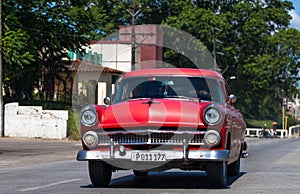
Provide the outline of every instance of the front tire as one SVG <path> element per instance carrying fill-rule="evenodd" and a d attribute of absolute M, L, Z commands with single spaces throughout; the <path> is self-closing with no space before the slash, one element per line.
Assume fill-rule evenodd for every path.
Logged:
<path fill-rule="evenodd" d="M 109 184 L 111 180 L 112 172 L 112 166 L 102 161 L 88 161 L 89 173 L 90 179 L 92 183 L 95 187 L 107 187 Z"/>
<path fill-rule="evenodd" d="M 147 176 L 148 174 L 148 172 L 147 171 L 143 171 L 133 170 L 135 176 Z"/>
<path fill-rule="evenodd" d="M 239 175 L 240 171 L 240 156 L 236 161 L 228 165 L 228 175 L 231 176 L 235 176 Z"/>
<path fill-rule="evenodd" d="M 226 186 L 227 180 L 227 167 L 226 162 L 213 162 L 207 164 L 207 171 L 208 179 L 210 186 L 215 187 L 222 187 Z"/>

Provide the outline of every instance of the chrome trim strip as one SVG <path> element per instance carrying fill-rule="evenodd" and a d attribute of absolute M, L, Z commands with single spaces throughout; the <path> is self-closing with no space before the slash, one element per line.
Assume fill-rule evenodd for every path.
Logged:
<path fill-rule="evenodd" d="M 188 145 L 186 139 L 183 139 L 183 156 L 185 161 L 189 160 L 188 159 Z"/>
<path fill-rule="evenodd" d="M 144 130 L 134 130 L 120 131 L 103 132 L 97 133 L 98 135 L 103 136 L 107 135 L 124 134 L 137 134 L 146 135 L 150 133 L 162 133 L 179 134 L 185 134 L 198 135 L 205 134 L 206 131 L 177 131 L 159 130 L 146 129 Z"/>
<path fill-rule="evenodd" d="M 110 151 L 92 151 L 80 150 L 77 155 L 77 160 L 79 161 L 96 160 L 108 160 L 106 161 L 113 160 L 111 161 L 130 160 L 131 162 L 131 158 L 132 152 L 137 152 L 138 150 L 127 150 L 125 155 L 121 154 L 120 153 L 120 152 L 116 150 L 115 149 L 113 158 L 110 157 Z M 188 150 L 187 155 L 187 160 L 208 161 L 228 161 L 229 157 L 229 150 Z M 174 160 L 182 160 L 184 159 L 184 155 L 183 151 L 171 150 L 140 150 L 142 152 L 161 152 L 166 154 L 167 161 Z"/>
<path fill-rule="evenodd" d="M 118 146 L 125 145 L 130 145 L 132 146 L 139 145 L 143 146 L 141 145 L 163 145 L 178 146 L 182 145 L 182 143 L 166 143 L 168 142 L 160 143 L 153 143 L 149 144 L 146 142 L 142 142 L 140 143 L 115 143 L 115 145 L 120 145 Z M 187 143 L 188 145 L 195 146 L 204 146 L 207 144 L 201 143 Z M 110 143 L 101 143 L 99 144 L 97 145 L 99 146 L 110 146 Z"/>
<path fill-rule="evenodd" d="M 121 131 L 103 132 L 97 133 L 98 137 L 98 146 L 110 146 L 110 140 L 113 139 L 116 146 L 117 145 L 159 145 L 163 144 L 170 145 L 182 145 L 183 138 L 187 138 L 186 140 L 188 145 L 205 145 L 204 138 L 200 136 L 204 135 L 207 131 L 178 131 L 158 130 L 154 130 L 148 129 L 150 130 L 139 130 L 125 131 Z M 130 135 L 127 138 L 126 135 Z M 110 137 L 114 135 L 116 137 Z M 164 140 L 164 135 L 166 136 Z M 197 135 L 200 135 L 198 138 Z M 195 140 L 194 138 L 195 135 Z"/>
<path fill-rule="evenodd" d="M 115 143 L 115 145 L 121 145 L 119 146 L 124 145 L 150 145 L 146 142 L 140 142 L 136 143 Z M 182 145 L 182 143 L 171 143 L 165 142 L 163 143 L 151 143 L 151 145 L 174 145 L 174 146 L 178 145 Z M 201 145 L 203 146 L 207 144 L 201 143 L 186 143 L 189 145 L 193 145 L 198 146 L 196 145 Z M 110 146 L 110 143 L 99 143 L 98 146 Z"/>
<path fill-rule="evenodd" d="M 113 139 L 110 139 L 110 159 L 114 159 L 114 143 Z"/>

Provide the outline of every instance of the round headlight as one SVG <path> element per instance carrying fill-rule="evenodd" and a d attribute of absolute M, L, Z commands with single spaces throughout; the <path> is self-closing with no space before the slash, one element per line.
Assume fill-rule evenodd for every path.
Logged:
<path fill-rule="evenodd" d="M 215 108 L 210 108 L 206 110 L 204 115 L 204 119 L 207 124 L 211 124 L 213 125 L 219 123 L 219 122 L 221 119 L 221 114 L 219 110 Z"/>
<path fill-rule="evenodd" d="M 220 135 L 217 131 L 211 130 L 210 130 L 206 132 L 204 138 L 204 142 L 207 144 L 205 145 L 211 146 L 209 147 L 215 146 L 219 144 L 221 139 L 220 136 Z"/>
<path fill-rule="evenodd" d="M 81 120 L 82 124 L 87 125 L 85 126 L 90 126 L 95 124 L 97 120 L 97 116 L 95 111 L 91 109 L 85 109 L 87 110 L 83 110 L 81 114 Z"/>
<path fill-rule="evenodd" d="M 86 133 L 85 133 L 82 139 L 83 139 L 84 143 L 88 146 L 90 147 L 91 146 L 97 145 L 96 144 L 98 141 L 98 137 L 96 133 L 91 131 L 90 131 Z"/>

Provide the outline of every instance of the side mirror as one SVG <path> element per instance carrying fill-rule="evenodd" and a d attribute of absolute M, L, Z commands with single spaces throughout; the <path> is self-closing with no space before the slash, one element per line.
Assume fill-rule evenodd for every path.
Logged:
<path fill-rule="evenodd" d="M 229 103 L 232 104 L 233 104 L 237 101 L 237 97 L 233 94 L 229 95 Z"/>
<path fill-rule="evenodd" d="M 105 97 L 104 100 L 103 100 L 105 105 L 110 105 L 111 104 L 111 100 L 110 97 Z"/>

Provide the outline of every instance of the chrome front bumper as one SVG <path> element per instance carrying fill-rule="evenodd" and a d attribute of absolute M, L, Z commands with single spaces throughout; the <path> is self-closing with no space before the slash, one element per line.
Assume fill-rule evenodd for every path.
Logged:
<path fill-rule="evenodd" d="M 168 161 L 175 160 L 181 160 L 186 161 L 190 160 L 207 161 L 228 161 L 229 157 L 229 150 L 184 150 L 186 151 L 178 150 L 139 150 L 143 153 L 148 152 L 148 153 L 155 152 L 160 152 L 165 153 L 167 162 Z M 132 154 L 133 152 L 137 152 L 138 150 L 129 150 L 124 153 L 125 152 L 115 151 L 114 152 L 108 151 L 92 151 L 80 150 L 77 155 L 77 160 L 79 161 L 96 160 L 125 160 L 129 161 L 132 160 Z"/>

